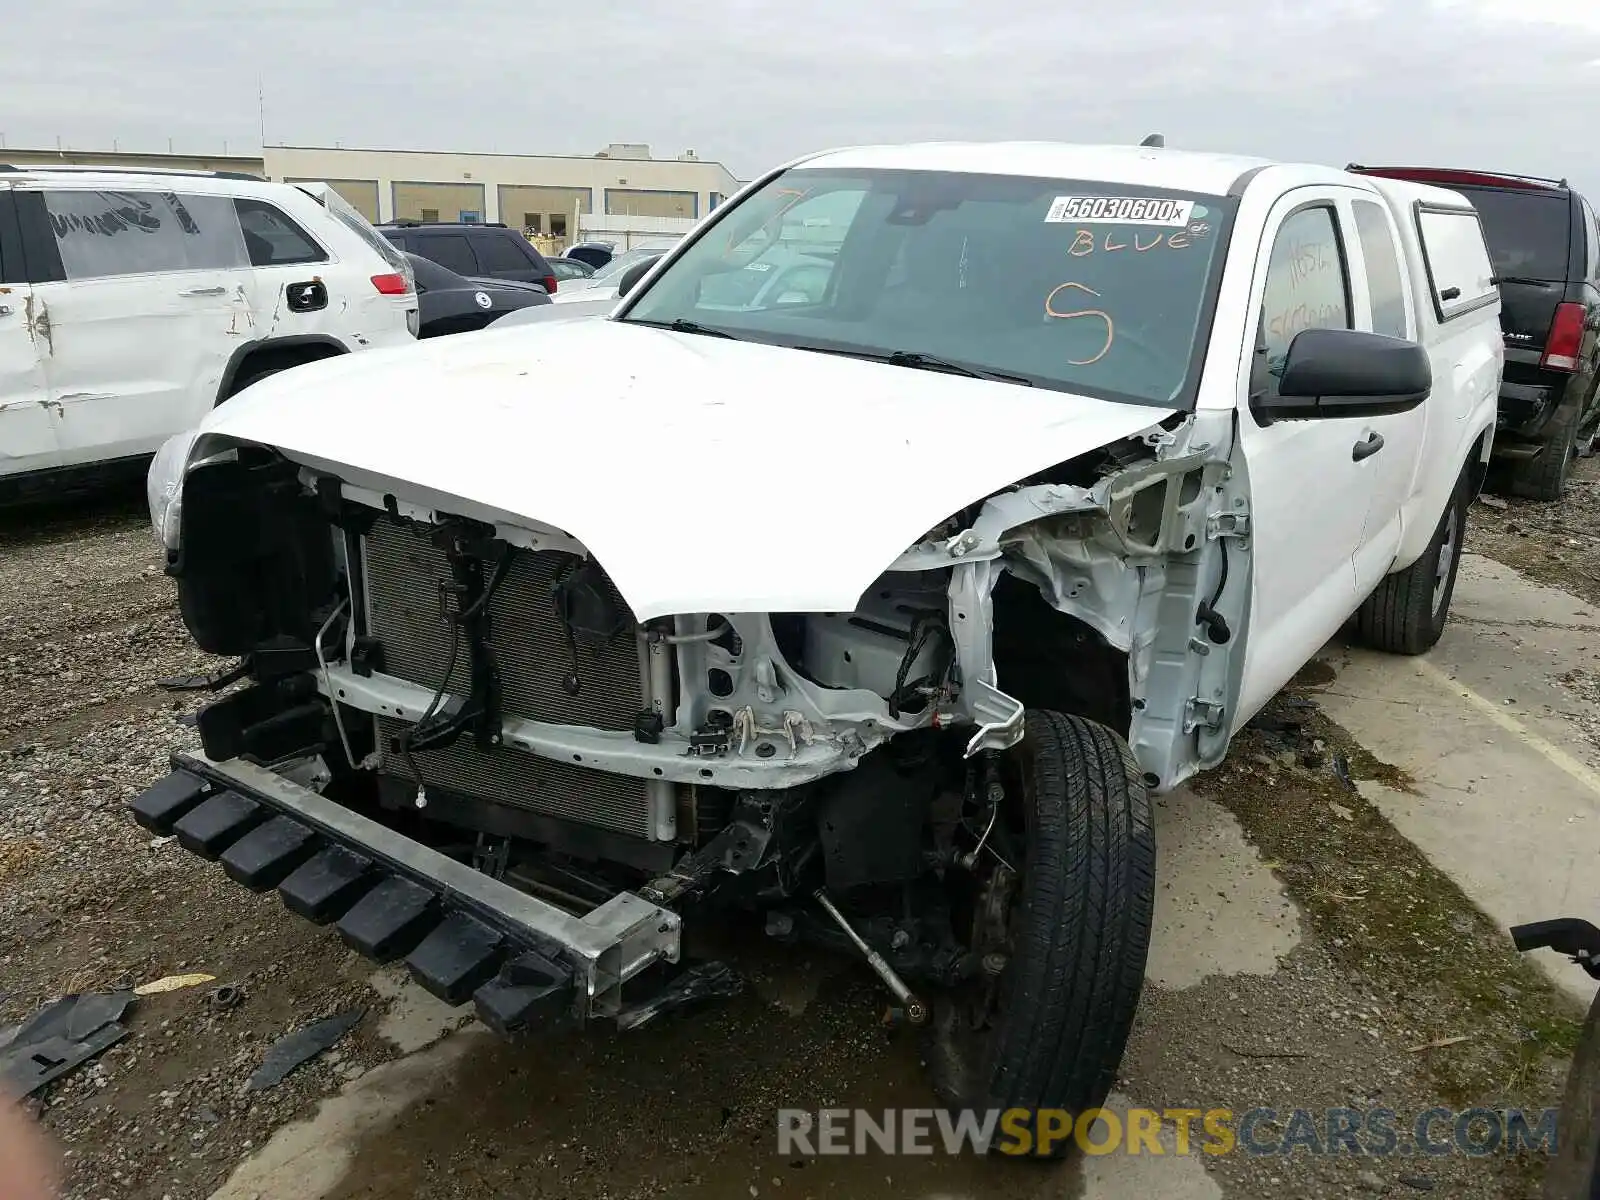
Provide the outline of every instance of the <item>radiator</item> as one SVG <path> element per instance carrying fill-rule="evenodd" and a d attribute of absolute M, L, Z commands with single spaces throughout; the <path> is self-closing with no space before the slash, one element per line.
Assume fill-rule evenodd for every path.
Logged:
<path fill-rule="evenodd" d="M 500 671 L 502 712 L 507 716 L 615 731 L 631 730 L 644 704 L 645 658 L 634 625 L 600 648 L 578 645 L 575 660 L 555 606 L 553 588 L 570 559 L 558 553 L 519 550 L 489 604 L 489 639 Z M 506 746 L 484 753 L 466 734 L 450 747 L 412 754 L 424 783 L 539 813 L 646 838 L 653 836 L 646 781 L 577 767 Z M 432 690 L 439 688 L 449 656 L 453 628 L 441 612 L 441 584 L 452 578 L 446 555 L 429 542 L 426 529 L 409 526 L 386 516 L 377 521 L 364 539 L 364 570 L 370 632 L 383 644 L 383 673 Z M 412 771 L 390 743 L 406 727 L 399 721 L 379 719 L 381 771 L 410 778 Z M 446 689 L 464 697 L 470 686 L 469 654 L 463 639 Z M 574 669 L 582 684 L 572 695 L 561 684 Z M 605 583 L 615 603 L 627 608 L 607 578 Z"/>

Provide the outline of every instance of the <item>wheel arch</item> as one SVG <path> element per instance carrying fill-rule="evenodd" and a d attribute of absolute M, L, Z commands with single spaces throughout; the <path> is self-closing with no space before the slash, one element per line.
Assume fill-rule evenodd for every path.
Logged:
<path fill-rule="evenodd" d="M 233 395 L 235 382 L 252 373 L 244 368 L 259 366 L 263 360 L 293 365 L 349 353 L 349 348 L 334 336 L 309 334 L 257 339 L 236 347 L 225 365 L 215 394 L 214 406 Z"/>
<path fill-rule="evenodd" d="M 1440 519 L 1465 474 L 1469 491 L 1468 502 L 1475 498 L 1483 486 L 1489 466 L 1495 428 L 1492 417 L 1459 443 L 1456 461 L 1462 465 L 1449 475 L 1429 472 L 1428 483 L 1412 497 L 1400 544 L 1388 573 L 1392 574 L 1407 569 L 1427 551 Z M 1429 448 L 1425 443 L 1422 448 L 1424 462 L 1429 455 Z"/>

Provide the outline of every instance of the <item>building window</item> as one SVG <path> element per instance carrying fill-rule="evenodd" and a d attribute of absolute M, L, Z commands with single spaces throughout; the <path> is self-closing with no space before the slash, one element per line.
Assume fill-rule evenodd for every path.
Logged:
<path fill-rule="evenodd" d="M 523 225 L 526 232 L 536 236 L 542 233 L 542 214 L 536 213 L 523 213 Z"/>
<path fill-rule="evenodd" d="M 567 219 L 565 214 L 550 214 L 550 233 L 552 237 L 564 239 L 567 235 Z"/>
<path fill-rule="evenodd" d="M 474 224 L 481 223 L 482 217 L 480 212 L 476 210 L 460 210 L 459 215 L 460 222 L 466 224 Z"/>
<path fill-rule="evenodd" d="M 439 209 L 422 208 L 420 212 L 420 219 L 424 222 L 438 222 L 439 218 Z"/>
<path fill-rule="evenodd" d="M 709 193 L 709 202 L 708 211 L 713 210 L 719 206 L 725 198 L 723 194 L 716 192 Z"/>

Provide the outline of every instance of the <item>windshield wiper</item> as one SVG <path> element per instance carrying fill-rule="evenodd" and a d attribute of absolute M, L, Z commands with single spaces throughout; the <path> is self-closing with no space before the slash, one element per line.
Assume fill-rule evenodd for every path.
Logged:
<path fill-rule="evenodd" d="M 909 351 L 896 351 L 884 357 L 884 361 L 892 365 L 957 374 L 965 377 L 1033 386 L 1031 380 L 1021 376 L 979 368 L 919 352 Z"/>
<path fill-rule="evenodd" d="M 970 378 L 1032 386 L 1032 380 L 1022 376 L 980 368 L 916 351 L 898 351 L 886 352 L 815 345 L 798 345 L 793 348 L 884 363 L 916 369 L 937 371 Z"/>
<path fill-rule="evenodd" d="M 676 332 L 731 339 L 736 339 L 736 335 L 725 330 L 706 326 L 684 319 L 678 319 L 668 322 L 625 319 L 625 323 L 633 323 L 652 327 L 669 329 Z"/>
<path fill-rule="evenodd" d="M 1556 286 L 1553 282 L 1529 277 L 1512 275 L 1500 275 L 1492 278 L 1491 282 L 1496 285 L 1507 283 L 1538 286 L 1549 289 Z"/>

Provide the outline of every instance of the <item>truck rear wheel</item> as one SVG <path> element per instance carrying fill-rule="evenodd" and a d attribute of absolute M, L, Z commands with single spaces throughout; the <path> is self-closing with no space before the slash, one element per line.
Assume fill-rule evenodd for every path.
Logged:
<path fill-rule="evenodd" d="M 1360 639 L 1376 650 L 1412 656 L 1424 653 L 1436 644 L 1445 628 L 1458 570 L 1466 527 L 1468 494 L 1465 474 L 1458 481 L 1427 549 L 1410 567 L 1386 576 L 1358 610 L 1357 622 Z"/>
<path fill-rule="evenodd" d="M 1572 462 L 1577 454 L 1578 427 L 1581 414 L 1580 407 L 1573 403 L 1557 411 L 1551 418 L 1547 432 L 1548 438 L 1541 453 L 1531 460 L 1518 466 L 1510 481 L 1510 490 L 1515 495 L 1545 502 L 1557 501 L 1562 498 Z"/>
<path fill-rule="evenodd" d="M 1013 755 L 1007 787 L 1011 836 L 1002 841 L 1020 874 L 1010 892 L 1005 961 L 999 973 L 935 1002 L 930 1067 L 940 1101 L 957 1108 L 1029 1110 L 1030 1154 L 1059 1157 L 1073 1140 L 1063 1136 L 1042 1147 L 1037 1135 L 1053 1126 L 1039 1110 L 1063 1110 L 1074 1117 L 1102 1104 L 1110 1090 L 1131 1029 L 1143 983 L 1154 905 L 1155 847 L 1151 807 L 1146 787 L 1124 741 L 1106 727 L 1075 716 L 1035 710 L 1027 716 L 1026 737 Z"/>

